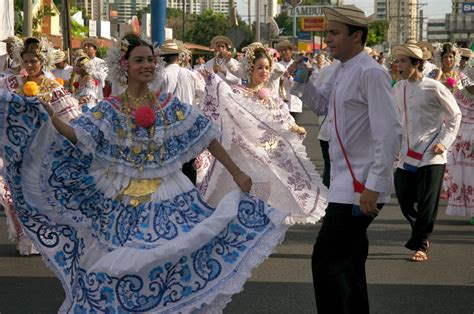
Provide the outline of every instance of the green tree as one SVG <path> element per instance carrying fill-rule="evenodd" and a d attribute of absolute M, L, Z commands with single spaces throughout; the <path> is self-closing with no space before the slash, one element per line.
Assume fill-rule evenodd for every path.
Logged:
<path fill-rule="evenodd" d="M 217 35 L 221 35 L 226 33 L 230 28 L 228 16 L 221 13 L 217 13 L 211 10 L 207 10 L 201 14 L 195 16 L 195 20 L 192 23 L 192 27 L 188 27 L 187 30 L 186 37 L 187 41 L 207 46 L 209 46 L 212 38 Z"/>
<path fill-rule="evenodd" d="M 388 24 L 387 21 L 381 21 L 377 20 L 370 23 L 368 27 L 369 31 L 368 32 L 367 42 L 367 46 L 372 46 L 377 44 L 381 44 L 386 40 L 388 28 Z"/>
<path fill-rule="evenodd" d="M 283 12 L 279 14 L 274 18 L 281 32 L 280 35 L 283 36 L 292 36 L 293 25 L 293 21 L 292 17 L 288 16 L 287 12 Z"/>
<path fill-rule="evenodd" d="M 86 26 L 84 26 L 77 22 L 73 19 L 71 18 L 70 23 L 71 21 L 71 35 L 74 37 L 84 38 L 84 37 L 88 36 L 89 32 L 89 28 Z M 70 13 L 71 17 L 78 12 L 81 10 L 73 5 L 70 9 Z"/>

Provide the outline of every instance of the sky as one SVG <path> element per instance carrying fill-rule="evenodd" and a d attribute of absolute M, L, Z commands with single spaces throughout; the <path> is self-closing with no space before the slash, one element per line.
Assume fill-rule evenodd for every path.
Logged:
<path fill-rule="evenodd" d="M 424 10 L 424 15 L 430 18 L 435 19 L 439 19 L 444 18 L 446 13 L 451 13 L 451 0 L 419 0 L 418 3 L 426 3 L 428 4 L 420 8 Z M 371 15 L 374 10 L 374 0 L 344 0 L 344 4 L 354 4 L 360 8 L 365 11 L 366 15 Z M 247 13 L 248 0 L 238 0 L 236 1 L 239 14 L 246 19 Z M 256 0 L 250 0 L 253 5 L 253 7 Z"/>

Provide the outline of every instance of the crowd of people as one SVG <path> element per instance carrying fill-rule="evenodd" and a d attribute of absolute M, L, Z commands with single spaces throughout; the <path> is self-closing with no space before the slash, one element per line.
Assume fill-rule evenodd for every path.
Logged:
<path fill-rule="evenodd" d="M 378 53 L 367 47 L 368 21 L 363 11 L 351 5 L 323 9 L 327 20 L 327 50 L 311 55 L 297 53 L 291 41 L 283 40 L 270 47 L 258 42 L 247 45 L 235 59 L 232 40 L 220 34 L 210 41 L 215 55 L 209 60 L 197 55 L 192 66 L 192 54 L 182 42 L 170 39 L 157 47 L 131 32 L 107 52 L 105 60 L 97 58 L 98 41 L 87 37 L 71 58 L 44 38 L 20 38 L 13 36 L 6 39 L 7 53 L 0 61 L 0 118 L 2 198 L 10 239 L 16 241 L 19 255 L 40 254 L 61 281 L 67 295 L 60 312 L 220 312 L 242 288 L 252 269 L 260 264 L 282 240 L 289 225 L 322 222 L 312 256 L 313 281 L 318 313 L 369 313 L 365 265 L 368 253 L 367 228 L 389 200 L 393 185 L 401 211 L 413 230 L 405 246 L 413 252 L 412 262 L 427 261 L 441 196 L 448 199 L 447 215 L 467 216 L 474 225 L 473 160 L 471 126 L 474 92 L 470 49 L 447 43 L 438 48 L 411 40 L 392 47 L 390 54 Z M 297 123 L 305 105 L 318 115 L 320 128 L 318 139 L 325 163 L 321 177 L 309 159 L 303 142 L 307 131 Z M 295 78 L 303 72 L 307 74 L 302 83 Z M 303 86 L 296 92 L 297 83 Z"/>

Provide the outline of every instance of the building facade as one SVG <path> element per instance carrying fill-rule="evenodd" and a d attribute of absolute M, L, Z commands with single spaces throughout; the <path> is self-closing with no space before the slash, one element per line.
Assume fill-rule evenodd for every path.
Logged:
<path fill-rule="evenodd" d="M 388 19 L 389 23 L 388 40 L 391 45 L 402 43 L 409 39 L 419 40 L 419 29 L 420 19 L 418 13 L 418 0 L 388 0 Z"/>
<path fill-rule="evenodd" d="M 449 41 L 449 33 L 447 32 L 446 23 L 446 19 L 430 19 L 428 20 L 427 29 L 427 36 L 426 40 L 429 42 L 445 42 Z"/>
<path fill-rule="evenodd" d="M 471 2 L 473 1 L 452 0 L 452 12 L 446 15 L 445 26 L 446 24 L 446 29 L 449 34 L 449 40 L 446 41 L 461 43 L 464 46 L 469 46 L 474 37 L 474 10 L 470 12 L 463 12 L 463 5 L 467 2 Z"/>
<path fill-rule="evenodd" d="M 374 16 L 375 20 L 387 20 L 388 14 L 387 0 L 375 0 L 374 3 Z"/>

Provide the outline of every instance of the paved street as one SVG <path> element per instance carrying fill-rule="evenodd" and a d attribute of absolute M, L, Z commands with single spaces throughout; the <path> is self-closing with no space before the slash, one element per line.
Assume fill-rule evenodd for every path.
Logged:
<path fill-rule="evenodd" d="M 415 263 L 408 261 L 411 253 L 403 247 L 410 233 L 408 224 L 401 214 L 394 199 L 382 211 L 369 230 L 369 237 L 371 244 L 367 266 L 369 291 L 372 313 L 437 313 L 474 314 L 474 226 L 468 225 L 468 218 L 444 216 L 445 205 L 441 206 L 436 227 L 432 239 L 432 247 L 429 261 L 424 263 Z M 271 256 L 254 272 L 252 277 L 245 286 L 243 292 L 235 296 L 224 312 L 229 314 L 246 313 L 317 313 L 313 295 L 311 271 L 310 267 L 312 247 L 320 225 L 291 226 L 284 241 Z M 54 313 L 59 307 L 64 297 L 59 281 L 46 268 L 39 257 L 17 257 L 14 245 L 7 240 L 4 214 L 0 211 L 0 313 Z M 304 118 L 299 122 L 308 129 L 308 151 L 317 168 L 321 170 L 320 154 L 316 139 L 313 115 L 305 111 Z"/>

